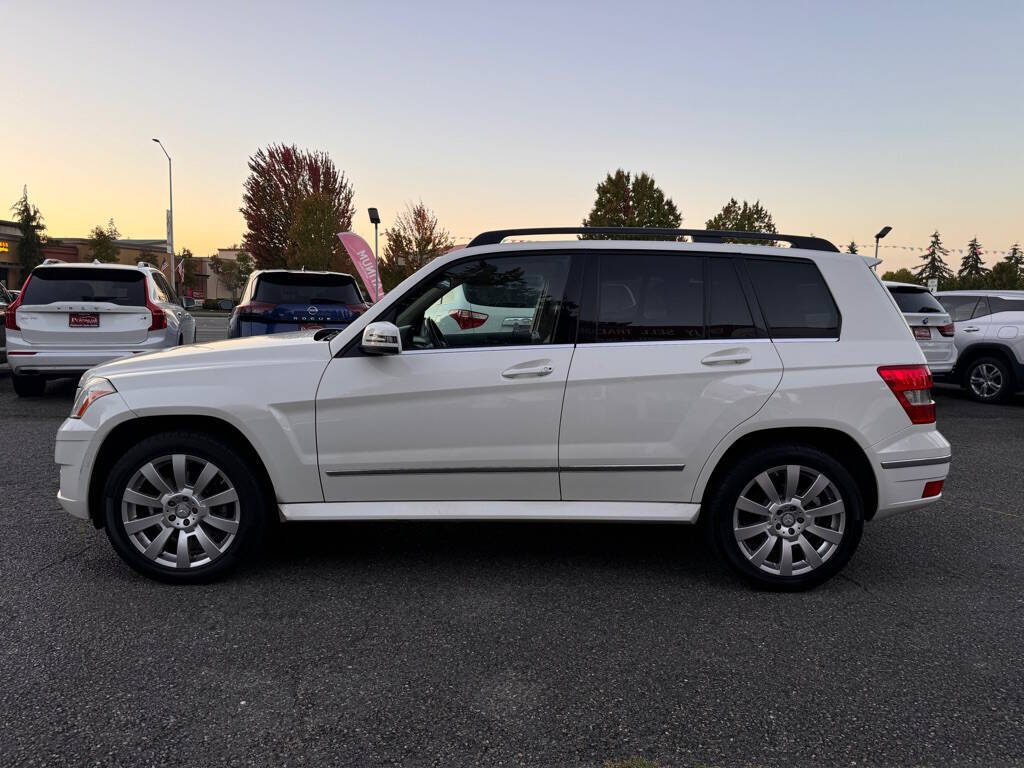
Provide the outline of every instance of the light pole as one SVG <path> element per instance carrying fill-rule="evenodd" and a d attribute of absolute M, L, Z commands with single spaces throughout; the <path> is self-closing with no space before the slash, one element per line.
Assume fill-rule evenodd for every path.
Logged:
<path fill-rule="evenodd" d="M 882 239 L 891 231 L 892 227 L 888 226 L 884 226 L 875 236 L 875 258 L 877 261 L 878 257 L 879 242 L 881 238 Z"/>
<path fill-rule="evenodd" d="M 378 226 L 381 220 L 377 209 L 372 207 L 368 209 L 369 219 L 374 226 L 375 238 L 374 248 L 375 260 L 375 270 L 376 292 L 375 301 L 379 299 L 380 295 L 379 257 L 378 254 Z"/>
<path fill-rule="evenodd" d="M 168 232 L 168 250 L 170 254 L 171 276 L 171 284 L 176 287 L 175 257 L 173 234 L 173 194 L 172 171 L 172 162 L 170 156 L 158 138 L 153 138 L 152 141 L 158 144 L 167 158 L 168 162 L 169 193 Z"/>

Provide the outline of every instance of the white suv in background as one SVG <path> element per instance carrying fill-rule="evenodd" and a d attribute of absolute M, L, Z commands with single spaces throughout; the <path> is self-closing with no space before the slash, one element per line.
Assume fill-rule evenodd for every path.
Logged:
<path fill-rule="evenodd" d="M 485 232 L 463 250 L 440 257 L 399 285 L 345 328 L 235 339 L 109 363 L 85 374 L 70 415 L 58 431 L 55 454 L 60 470 L 59 501 L 68 512 L 104 528 L 118 555 L 139 572 L 169 582 L 199 582 L 221 575 L 255 547 L 269 521 L 434 520 L 531 520 L 703 522 L 710 541 L 732 567 L 755 584 L 777 589 L 805 589 L 836 574 L 856 550 L 865 522 L 938 503 L 951 460 L 950 445 L 937 430 L 926 360 L 893 301 L 865 262 L 815 237 L 682 230 L 573 228 Z M 492 296 L 489 306 L 520 303 L 524 284 L 531 287 L 531 328 L 503 324 L 489 334 L 446 333 L 427 311 L 459 284 Z M 502 244 L 504 237 L 537 234 L 608 234 L 657 240 L 588 240 Z M 791 248 L 709 242 L 735 237 L 789 241 Z"/>
<path fill-rule="evenodd" d="M 162 273 L 150 264 L 141 261 L 136 265 L 67 263 L 56 260 L 48 260 L 32 270 L 16 300 L 7 307 L 4 314 L 9 361 L 15 391 L 20 396 L 42 395 L 47 379 L 78 376 L 87 369 L 113 359 L 195 342 L 195 320 L 181 305 Z"/>
<path fill-rule="evenodd" d="M 967 290 L 938 292 L 935 296 L 949 313 L 956 326 L 955 341 L 959 355 L 955 368 L 947 379 L 964 387 L 973 399 L 982 402 L 997 402 L 1005 400 L 1015 392 L 1024 389 L 1024 291 Z"/>
<path fill-rule="evenodd" d="M 950 316 L 933 294 L 925 287 L 916 284 L 882 281 L 892 295 L 923 352 L 930 369 L 934 375 L 945 375 L 952 371 L 957 358 L 957 350 L 954 340 L 955 328 Z"/>

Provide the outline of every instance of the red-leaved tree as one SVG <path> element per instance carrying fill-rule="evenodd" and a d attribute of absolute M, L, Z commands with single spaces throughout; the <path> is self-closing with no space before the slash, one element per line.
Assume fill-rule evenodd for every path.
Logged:
<path fill-rule="evenodd" d="M 243 247 L 250 254 L 258 268 L 281 268 L 303 261 L 302 252 L 312 248 L 320 254 L 327 252 L 338 255 L 335 268 L 344 268 L 347 259 L 341 253 L 334 233 L 350 230 L 354 213 L 352 185 L 335 165 L 326 152 L 275 144 L 259 150 L 249 158 L 250 173 L 244 185 L 242 213 L 247 225 Z M 310 243 L 304 237 L 297 243 L 294 238 L 299 232 L 308 233 L 311 227 L 304 225 L 308 217 L 309 205 L 303 202 L 310 198 L 315 198 L 321 224 L 326 217 L 327 225 L 319 227 L 319 238 L 325 242 Z"/>

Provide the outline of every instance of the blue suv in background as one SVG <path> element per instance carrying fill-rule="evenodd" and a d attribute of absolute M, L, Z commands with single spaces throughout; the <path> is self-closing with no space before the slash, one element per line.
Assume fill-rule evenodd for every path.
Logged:
<path fill-rule="evenodd" d="M 238 305 L 231 314 L 228 326 L 228 338 L 325 328 L 344 328 L 370 306 L 355 278 L 348 274 L 332 272 L 282 270 L 261 270 L 251 274 Z"/>

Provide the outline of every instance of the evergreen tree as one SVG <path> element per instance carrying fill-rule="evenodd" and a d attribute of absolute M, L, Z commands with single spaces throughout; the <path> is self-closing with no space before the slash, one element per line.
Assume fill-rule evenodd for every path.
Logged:
<path fill-rule="evenodd" d="M 706 222 L 706 228 L 710 230 L 729 230 L 768 233 L 778 233 L 771 215 L 757 200 L 752 206 L 745 200 L 740 204 L 734 197 L 723 208 L 721 212 Z M 771 246 L 776 245 L 775 241 L 731 239 L 723 242 L 745 243 Z"/>
<path fill-rule="evenodd" d="M 884 273 L 881 278 L 884 281 L 900 282 L 913 284 L 919 282 L 918 278 L 907 268 L 903 267 L 895 271 L 888 271 Z"/>
<path fill-rule="evenodd" d="M 596 199 L 590 214 L 582 221 L 583 226 L 596 227 L 645 227 L 678 228 L 683 220 L 676 206 L 655 183 L 654 179 L 643 171 L 634 177 L 631 173 L 618 168 L 614 175 L 610 174 L 596 188 Z M 587 235 L 580 239 L 612 239 L 609 235 Z M 669 237 L 653 239 L 676 239 Z"/>
<path fill-rule="evenodd" d="M 852 254 L 858 254 L 858 247 L 855 241 L 851 241 L 847 247 L 847 253 Z"/>
<path fill-rule="evenodd" d="M 1011 265 L 1021 281 L 1024 281 L 1024 252 L 1018 243 L 1014 243 L 1004 259 L 1005 262 Z"/>
<path fill-rule="evenodd" d="M 14 213 L 19 226 L 21 239 L 18 245 L 19 261 L 22 267 L 22 275 L 27 276 L 32 269 L 43 261 L 43 246 L 42 233 L 46 230 L 39 209 L 28 201 L 27 186 L 23 186 L 23 196 L 10 208 Z"/>
<path fill-rule="evenodd" d="M 962 259 L 961 266 L 958 272 L 958 277 L 962 280 L 981 280 L 989 271 L 984 265 L 981 256 L 981 249 L 976 237 L 969 242 L 967 252 Z"/>
<path fill-rule="evenodd" d="M 924 263 L 914 272 L 917 281 L 923 284 L 930 279 L 937 279 L 940 284 L 953 279 L 953 273 L 944 259 L 948 254 L 948 250 L 943 247 L 939 233 L 935 231 L 931 237 L 930 244 L 921 258 Z"/>

